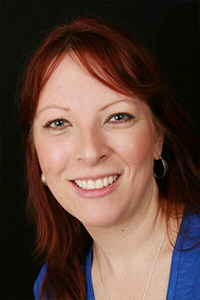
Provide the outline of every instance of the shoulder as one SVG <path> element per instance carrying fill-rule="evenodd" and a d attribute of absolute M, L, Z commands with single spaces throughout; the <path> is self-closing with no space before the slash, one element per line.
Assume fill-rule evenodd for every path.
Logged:
<path fill-rule="evenodd" d="M 200 300 L 200 214 L 196 213 L 189 213 L 184 215 L 181 226 L 173 253 L 172 259 L 170 276 L 169 283 L 167 300 L 190 300 Z"/>
<path fill-rule="evenodd" d="M 192 223 L 196 224 L 200 226 L 200 212 L 198 213 L 187 213 L 186 211 L 184 218 L 188 220 Z"/>
<path fill-rule="evenodd" d="M 91 271 L 92 253 L 92 246 L 91 246 L 85 258 L 83 265 L 82 265 L 86 281 L 87 294 L 90 296 L 91 295 L 93 295 L 92 284 L 91 275 Z M 42 285 L 43 282 L 47 272 L 47 263 L 45 263 L 42 267 L 35 281 L 33 289 L 34 293 L 35 300 L 39 300 L 39 297 Z M 46 291 L 46 295 L 45 299 L 49 299 L 48 293 Z M 95 298 L 91 296 L 89 299 L 93 299 Z M 51 298 L 52 300 L 52 297 Z"/>
<path fill-rule="evenodd" d="M 195 249 L 195 251 L 200 251 L 200 213 L 191 213 L 185 212 L 185 213 L 183 217 L 181 225 L 177 239 L 175 247 L 175 249 L 179 249 L 181 251 L 185 251 Z"/>
<path fill-rule="evenodd" d="M 191 299 L 200 300 L 200 214 L 196 214 L 185 215 L 183 222 L 183 226 L 185 226 L 185 231 L 183 228 L 182 243 L 182 250 L 178 257 L 179 259 L 177 277 L 178 283 L 177 288 L 177 295 L 179 295 L 179 299 L 185 300 L 190 294 Z"/>
<path fill-rule="evenodd" d="M 189 238 L 200 242 L 200 213 L 194 213 L 188 214 L 186 213 L 183 219 L 182 229 L 183 233 L 184 231 L 186 232 L 186 236 L 191 237 Z"/>
<path fill-rule="evenodd" d="M 34 288 L 33 288 L 35 300 L 39 300 L 39 296 L 43 281 L 45 277 L 47 269 L 47 263 L 45 263 L 41 269 L 37 278 L 36 279 L 35 283 L 34 284 Z"/>

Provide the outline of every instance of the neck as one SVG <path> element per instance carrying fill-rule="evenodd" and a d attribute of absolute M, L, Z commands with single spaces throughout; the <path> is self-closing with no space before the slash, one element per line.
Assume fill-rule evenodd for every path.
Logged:
<path fill-rule="evenodd" d="M 166 227 L 165 219 L 160 209 L 159 210 L 158 198 L 154 196 L 154 201 L 150 201 L 146 207 L 135 213 L 133 218 L 130 218 L 126 221 L 116 225 L 115 226 L 99 228 L 100 227 L 92 227 L 86 228 L 92 237 L 93 238 L 95 251 L 94 256 L 97 255 L 102 264 L 107 264 L 111 270 L 115 267 L 120 267 L 124 266 L 124 268 L 131 265 L 130 262 L 137 257 L 137 255 L 141 256 L 142 252 L 145 255 L 151 255 L 151 251 L 148 250 L 152 248 L 154 252 L 154 244 L 157 245 Z"/>

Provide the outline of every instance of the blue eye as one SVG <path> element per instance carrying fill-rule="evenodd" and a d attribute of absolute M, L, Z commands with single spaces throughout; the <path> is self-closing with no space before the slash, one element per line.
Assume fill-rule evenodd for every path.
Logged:
<path fill-rule="evenodd" d="M 56 130 L 60 130 L 64 128 L 69 125 L 69 122 L 67 120 L 63 119 L 57 119 L 52 121 L 51 121 L 46 124 L 45 124 L 44 128 L 47 128 Z"/>
<path fill-rule="evenodd" d="M 127 113 L 119 113 L 112 115 L 108 120 L 109 122 L 116 123 L 122 123 L 127 122 L 135 118 L 134 117 L 134 116 L 131 115 Z"/>

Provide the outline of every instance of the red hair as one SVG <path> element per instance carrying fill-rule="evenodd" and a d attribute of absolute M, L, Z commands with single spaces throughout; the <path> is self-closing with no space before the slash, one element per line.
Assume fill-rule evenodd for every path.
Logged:
<path fill-rule="evenodd" d="M 40 94 L 47 81 L 66 53 L 73 52 L 92 76 L 107 86 L 121 93 L 131 96 L 137 96 L 148 104 L 152 111 L 155 124 L 163 133 L 165 137 L 162 155 L 169 164 L 170 171 L 165 178 L 158 182 L 161 207 L 165 207 L 165 213 L 167 218 L 178 212 L 178 207 L 187 207 L 191 213 L 200 211 L 200 206 L 198 194 L 199 174 L 194 162 L 194 158 L 191 154 L 197 142 L 190 129 L 191 122 L 162 77 L 149 53 L 137 42 L 133 36 L 126 32 L 97 18 L 81 17 L 68 24 L 59 26 L 53 29 L 33 56 L 26 69 L 21 97 L 21 121 L 26 149 L 28 183 L 29 185 L 28 212 L 34 217 L 37 227 L 37 252 L 44 255 L 47 262 L 47 274 L 44 281 L 41 293 L 41 299 L 44 299 L 44 295 L 47 290 L 57 299 L 86 299 L 85 282 L 82 267 L 82 263 L 91 243 L 91 238 L 80 222 L 61 207 L 48 188 L 43 186 L 40 178 L 41 173 L 32 139 L 32 126 Z"/>

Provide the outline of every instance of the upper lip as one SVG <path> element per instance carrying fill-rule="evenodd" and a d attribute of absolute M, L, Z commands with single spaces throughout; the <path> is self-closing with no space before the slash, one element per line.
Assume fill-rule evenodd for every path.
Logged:
<path fill-rule="evenodd" d="M 89 175 L 85 176 L 77 177 L 71 180 L 71 181 L 78 180 L 90 180 L 88 179 L 94 180 L 106 177 L 117 175 L 122 175 L 120 174 L 116 172 L 117 173 L 109 173 L 103 174 L 93 175 Z"/>

